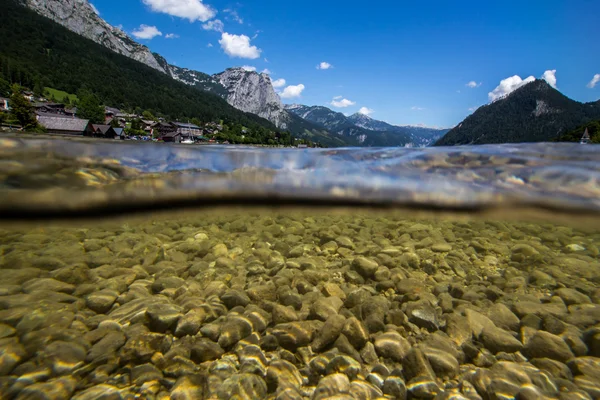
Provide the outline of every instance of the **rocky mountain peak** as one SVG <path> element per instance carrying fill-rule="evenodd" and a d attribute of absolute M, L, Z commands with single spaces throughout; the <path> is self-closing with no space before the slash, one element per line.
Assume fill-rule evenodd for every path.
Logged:
<path fill-rule="evenodd" d="M 136 42 L 121 30 L 112 26 L 100 18 L 87 0 L 21 0 L 24 5 L 40 14 L 49 18 L 70 30 L 78 34 L 121 54 L 143 63 L 162 72 L 167 72 L 159 63 L 153 54 L 147 47 Z"/>
<path fill-rule="evenodd" d="M 278 127 L 282 129 L 286 129 L 289 117 L 272 85 L 269 75 L 246 70 L 242 68 L 229 68 L 223 72 L 213 76 L 226 90 L 225 97 L 229 104 L 243 111 L 253 113 L 267 119 L 272 122 Z"/>

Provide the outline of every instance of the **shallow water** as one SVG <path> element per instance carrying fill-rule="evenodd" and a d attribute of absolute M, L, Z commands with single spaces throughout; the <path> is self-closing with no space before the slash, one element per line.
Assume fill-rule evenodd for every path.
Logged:
<path fill-rule="evenodd" d="M 512 146 L 424 150 L 263 151 L 254 149 L 193 149 L 169 146 L 88 145 L 76 142 L 3 140 L 0 155 L 0 273 L 0 398 L 101 399 L 201 399 L 435 398 L 440 399 L 591 399 L 600 397 L 600 239 L 598 191 L 599 157 L 594 147 Z M 217 207 L 222 191 L 229 193 L 228 207 Z"/>

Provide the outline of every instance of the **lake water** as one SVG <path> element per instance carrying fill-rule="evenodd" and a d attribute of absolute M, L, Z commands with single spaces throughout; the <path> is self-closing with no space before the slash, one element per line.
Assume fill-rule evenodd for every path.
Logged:
<path fill-rule="evenodd" d="M 91 142 L 39 139 L 0 139 L 0 398 L 5 399 L 509 399 L 600 399 L 600 148 L 590 145 L 544 144 L 415 149 L 270 149 Z"/>

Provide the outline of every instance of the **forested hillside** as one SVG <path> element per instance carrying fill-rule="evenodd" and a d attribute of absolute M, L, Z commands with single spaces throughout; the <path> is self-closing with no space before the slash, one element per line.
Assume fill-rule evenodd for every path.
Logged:
<path fill-rule="evenodd" d="M 182 120 L 196 118 L 202 121 L 214 121 L 221 120 L 230 125 L 239 124 L 249 128 L 253 134 L 259 135 L 279 130 L 266 120 L 255 115 L 238 111 L 218 96 L 198 90 L 127 57 L 120 55 L 76 34 L 22 6 L 14 0 L 0 0 L 0 86 L 0 92 L 8 90 L 8 83 L 18 83 L 25 87 L 45 86 L 60 89 L 70 93 L 76 93 L 82 89 L 95 93 L 104 104 L 125 109 L 139 107 L 170 118 Z"/>
<path fill-rule="evenodd" d="M 588 134 L 590 135 L 591 143 L 600 144 L 600 120 L 596 120 L 580 126 L 558 137 L 555 141 L 564 142 L 579 142 L 583 135 L 586 128 L 588 129 Z"/>
<path fill-rule="evenodd" d="M 438 141 L 436 145 L 449 145 L 551 141 L 570 130 L 589 121 L 600 118 L 600 101 L 592 103 L 581 103 L 568 98 L 542 80 L 536 80 L 516 90 L 506 97 L 493 103 L 481 107 Z"/>

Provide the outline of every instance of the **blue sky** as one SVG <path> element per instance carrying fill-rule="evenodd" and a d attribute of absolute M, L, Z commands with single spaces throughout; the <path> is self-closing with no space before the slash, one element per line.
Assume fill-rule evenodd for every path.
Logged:
<path fill-rule="evenodd" d="M 91 0 L 102 18 L 130 34 L 175 65 L 213 74 L 233 66 L 247 66 L 270 71 L 272 81 L 279 81 L 283 102 L 325 106 L 349 114 L 361 110 L 374 118 L 401 125 L 412 124 L 445 127 L 455 126 L 476 108 L 532 79 L 544 76 L 565 95 L 582 102 L 599 100 L 600 96 L 600 24 L 600 0 L 453 1 L 390 1 L 354 2 L 331 0 L 276 1 L 268 0 Z"/>

